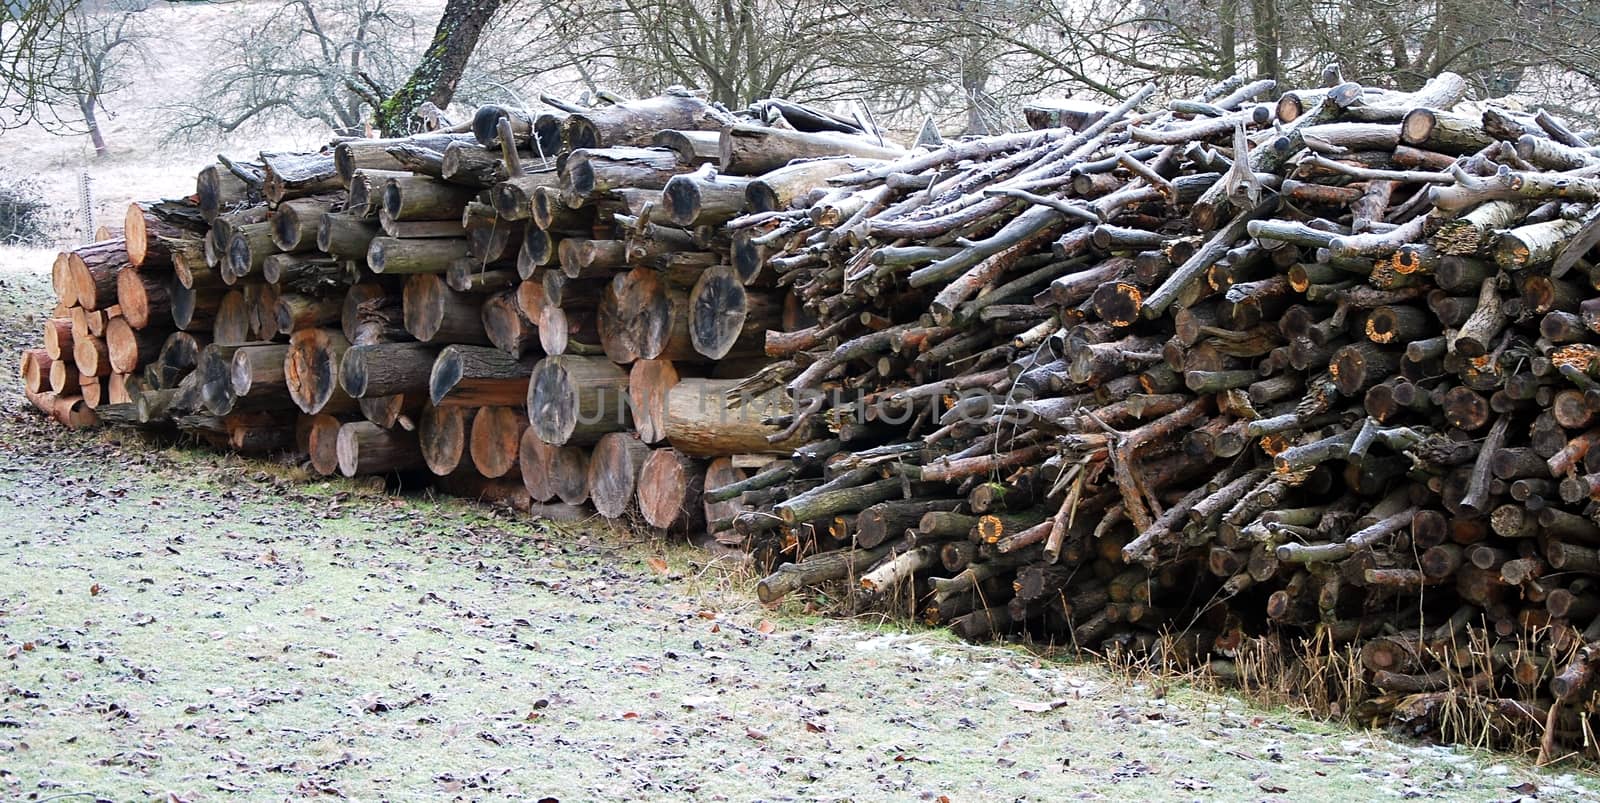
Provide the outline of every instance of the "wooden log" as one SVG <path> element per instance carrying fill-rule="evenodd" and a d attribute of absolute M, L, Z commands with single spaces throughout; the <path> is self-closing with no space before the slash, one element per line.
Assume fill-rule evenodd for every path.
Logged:
<path fill-rule="evenodd" d="M 148 207 L 157 206 L 134 202 L 129 204 L 124 217 L 123 236 L 129 265 L 135 268 L 147 268 L 153 270 L 170 270 L 173 264 L 171 252 L 163 242 L 164 238 L 182 238 L 190 235 L 190 231 L 152 212 Z"/>
<path fill-rule="evenodd" d="M 546 357 L 535 367 L 527 389 L 526 404 L 531 428 L 547 443 L 558 445 L 594 443 L 601 435 L 627 429 L 631 424 L 627 395 L 627 374 L 615 364 L 603 358 L 560 355 Z"/>
<path fill-rule="evenodd" d="M 552 465 L 551 476 L 557 492 L 557 497 L 562 503 L 570 505 L 582 505 L 588 502 L 590 493 L 588 468 L 590 453 L 588 448 L 576 446 L 553 446 L 555 453 Z"/>
<path fill-rule="evenodd" d="M 543 230 L 550 227 L 540 223 L 534 214 L 534 197 L 542 188 L 560 188 L 562 176 L 555 170 L 528 172 L 514 177 L 510 177 L 492 187 L 491 200 L 497 216 L 506 221 L 534 220 L 537 228 Z"/>
<path fill-rule="evenodd" d="M 452 261 L 469 256 L 468 240 L 459 237 L 444 239 L 402 239 L 391 237 L 374 237 L 371 242 L 366 253 L 367 266 L 376 274 L 386 275 L 441 274 L 448 270 Z"/>
<path fill-rule="evenodd" d="M 203 168 L 197 176 L 196 197 L 202 217 L 207 223 L 213 222 L 220 214 L 233 208 L 260 200 L 260 174 L 256 173 L 253 183 L 247 182 L 221 162 Z"/>
<path fill-rule="evenodd" d="M 772 304 L 767 296 L 747 292 L 743 281 L 731 268 L 720 266 L 703 271 L 689 295 L 689 334 L 693 348 L 699 355 L 716 360 L 756 356 L 764 352 L 766 331 L 779 328 L 781 309 Z"/>
<path fill-rule="evenodd" d="M 519 406 L 525 403 L 530 393 L 530 380 L 542 358 L 537 355 L 514 357 L 494 348 L 468 345 L 450 345 L 442 349 L 433 363 L 428 383 L 431 402 L 437 406 Z"/>
<path fill-rule="evenodd" d="M 597 149 L 579 149 L 571 152 L 562 169 L 562 188 L 566 193 L 579 198 L 591 198 L 627 189 L 662 190 L 671 178 L 688 170 L 679 164 L 673 152 L 657 148 L 610 147 Z"/>
<path fill-rule="evenodd" d="M 384 429 L 368 421 L 358 421 L 342 425 L 338 431 L 336 448 L 340 473 L 347 477 L 353 477 L 371 474 L 385 474 L 415 469 L 423 463 L 417 434 L 400 429 Z"/>
<path fill-rule="evenodd" d="M 428 391 L 430 376 L 440 348 L 430 344 L 410 342 L 380 343 L 353 346 L 346 351 L 340 361 L 340 385 L 347 394 L 358 399 L 369 397 L 385 397 L 399 395 L 425 395 Z"/>
<path fill-rule="evenodd" d="M 339 473 L 338 450 L 338 433 L 344 423 L 338 417 L 328 414 L 318 414 L 313 416 L 302 416 L 304 422 L 300 427 L 306 432 L 306 450 L 311 469 L 320 476 L 332 476 Z"/>
<path fill-rule="evenodd" d="M 527 428 L 527 418 L 520 406 L 485 406 L 477 409 L 472 418 L 469 451 L 472 462 L 478 473 L 487 478 L 497 478 L 515 474 L 519 467 L 519 452 L 521 439 Z"/>
<path fill-rule="evenodd" d="M 62 397 L 78 394 L 82 377 L 71 358 L 51 362 L 48 371 L 48 386 L 39 392 L 47 391 Z"/>
<path fill-rule="evenodd" d="M 556 454 L 560 448 L 543 442 L 532 429 L 525 427 L 519 439 L 518 456 L 519 471 L 525 488 L 532 499 L 538 502 L 549 502 L 557 497 L 557 489 L 554 477 Z"/>
<path fill-rule="evenodd" d="M 105 344 L 111 372 L 126 374 L 135 372 L 158 357 L 167 339 L 165 332 L 152 329 L 137 329 L 123 316 L 107 322 Z"/>
<path fill-rule="evenodd" d="M 668 392 L 679 382 L 679 373 L 672 361 L 659 359 L 643 359 L 633 362 L 629 370 L 628 391 L 634 428 L 641 440 L 647 444 L 659 444 L 666 439 L 665 419 Z"/>
<path fill-rule="evenodd" d="M 476 295 L 451 290 L 440 275 L 433 274 L 416 274 L 407 279 L 403 294 L 403 311 L 406 331 L 416 339 L 427 342 L 487 345 L 491 342 L 484 328 L 479 299 Z"/>
<path fill-rule="evenodd" d="M 168 319 L 171 313 L 171 301 L 169 293 L 170 276 L 163 276 L 132 269 L 125 269 L 118 272 L 116 280 L 116 289 L 117 304 L 128 324 L 137 329 L 143 329 L 155 321 Z"/>
<path fill-rule="evenodd" d="M 706 103 L 703 99 L 690 96 L 664 95 L 574 113 L 567 117 L 562 128 L 565 146 L 572 150 L 616 146 L 642 146 L 652 143 L 657 132 L 666 129 L 682 131 L 716 131 L 732 120 L 727 115 Z"/>
<path fill-rule="evenodd" d="M 87 245 L 68 252 L 67 275 L 74 302 L 86 310 L 95 311 L 117 303 L 117 273 L 129 264 L 125 239 L 117 238 Z"/>
<path fill-rule="evenodd" d="M 288 200 L 343 189 L 345 181 L 339 174 L 332 152 L 312 154 L 262 154 L 263 172 L 262 195 L 270 204 L 277 206 Z"/>
<path fill-rule="evenodd" d="M 625 513 L 635 496 L 638 472 L 652 451 L 631 432 L 612 432 L 600 436 L 591 453 L 588 466 L 588 483 L 590 500 L 598 513 L 609 519 L 619 518 Z"/>
<path fill-rule="evenodd" d="M 465 207 L 476 194 L 476 190 L 429 177 L 412 175 L 392 177 L 386 180 L 383 187 L 382 210 L 389 219 L 397 221 L 460 221 Z"/>
<path fill-rule="evenodd" d="M 339 297 L 320 297 L 291 293 L 285 293 L 274 298 L 270 324 L 263 326 L 269 331 L 257 333 L 263 335 L 274 333 L 288 335 L 300 329 L 336 325 L 342 323 L 344 299 Z"/>
<path fill-rule="evenodd" d="M 881 162 L 848 158 L 806 160 L 777 168 L 752 179 L 746 186 L 745 197 L 749 210 L 753 212 L 780 211 L 789 209 L 800 199 L 818 188 L 827 186 L 828 179 L 875 166 Z"/>
<path fill-rule="evenodd" d="M 746 189 L 753 181 L 748 178 L 718 176 L 700 171 L 693 173 L 677 175 L 668 180 L 662 192 L 662 203 L 667 221 L 679 226 L 719 225 L 741 214 L 746 207 Z"/>
<path fill-rule="evenodd" d="M 482 304 L 480 311 L 482 325 L 488 340 L 497 348 L 514 357 L 519 357 L 537 349 L 539 345 L 539 331 L 534 322 L 528 318 L 519 302 L 517 290 L 507 290 L 488 297 Z"/>
<path fill-rule="evenodd" d="M 617 274 L 607 286 L 598 311 L 600 343 L 609 358 L 622 364 L 640 359 L 684 360 L 696 357 L 690 338 L 689 293 L 666 284 L 656 270 L 638 268 L 627 273 Z"/>
<path fill-rule="evenodd" d="M 50 384 L 50 375 L 52 367 L 58 360 L 54 359 L 43 349 L 23 349 L 19 358 L 19 372 L 25 392 L 37 394 L 52 391 Z"/>
<path fill-rule="evenodd" d="M 229 368 L 232 392 L 237 397 L 287 396 L 287 382 L 285 374 L 285 364 L 289 349 L 288 344 L 273 343 L 240 347 L 233 351 Z"/>
<path fill-rule="evenodd" d="M 723 129 L 719 147 L 719 167 L 721 172 L 733 175 L 752 176 L 767 173 L 797 160 L 825 157 L 848 156 L 893 160 L 906 155 L 900 148 L 863 137 L 831 132 L 803 132 L 739 124 Z"/>
<path fill-rule="evenodd" d="M 405 330 L 403 294 L 395 292 L 379 282 L 363 282 L 352 287 L 345 295 L 341 310 L 341 330 L 352 343 L 363 345 L 410 340 L 412 336 Z"/>
<path fill-rule="evenodd" d="M 291 336 L 284 369 L 290 397 L 303 414 L 315 414 L 325 410 L 348 410 L 355 406 L 353 401 L 339 386 L 339 361 L 351 345 L 339 330 L 328 328 L 299 330 Z"/>
<path fill-rule="evenodd" d="M 649 525 L 666 530 L 694 531 L 704 527 L 702 496 L 704 485 L 704 468 L 694 460 L 670 448 L 652 450 L 640 467 L 637 480 L 637 501 L 641 514 Z"/>
<path fill-rule="evenodd" d="M 475 412 L 473 408 L 460 406 L 437 407 L 430 405 L 424 408 L 417 432 L 421 452 L 428 469 L 437 476 L 444 476 L 457 471 L 466 452 L 468 441 L 468 428 Z"/>
<path fill-rule="evenodd" d="M 666 441 L 679 451 L 693 457 L 717 457 L 735 454 L 786 454 L 806 440 L 801 432 L 774 442 L 768 438 L 782 432 L 780 427 L 766 423 L 766 419 L 794 414 L 794 405 L 786 394 L 775 391 L 753 396 L 739 391 L 740 380 L 683 378 L 669 390 L 665 407 L 664 430 Z"/>
<path fill-rule="evenodd" d="M 234 289 L 224 294 L 216 308 L 212 329 L 215 342 L 226 344 L 240 344 L 252 340 L 251 306 L 243 289 Z"/>
<path fill-rule="evenodd" d="M 86 377 L 109 375 L 112 371 L 109 351 L 102 337 L 89 336 L 75 339 L 73 347 L 73 364 L 79 374 Z"/>
<path fill-rule="evenodd" d="M 316 243 L 318 250 L 340 259 L 366 260 L 373 243 L 382 233 L 380 224 L 374 220 L 368 220 L 342 213 L 328 213 L 323 215 L 319 224 Z"/>

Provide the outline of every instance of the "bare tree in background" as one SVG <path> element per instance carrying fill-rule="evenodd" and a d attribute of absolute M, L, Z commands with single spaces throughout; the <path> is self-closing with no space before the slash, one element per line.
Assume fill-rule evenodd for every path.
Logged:
<path fill-rule="evenodd" d="M 1034 23 L 1023 29 L 1002 25 L 992 27 L 992 37 L 1024 67 L 1013 80 L 1042 89 L 1086 89 L 1120 98 L 1132 88 L 1154 80 L 1179 93 L 1239 72 L 1298 84 L 1314 81 L 1326 63 L 1340 64 L 1347 79 L 1409 90 L 1441 71 L 1461 72 L 1486 97 L 1537 90 L 1551 78 L 1586 81 L 1590 97 L 1600 86 L 1600 60 L 1592 45 L 1600 31 L 1600 5 L 1573 0 L 1531 3 L 1512 0 L 1263 0 L 1047 0 Z M 1551 93 L 1541 99 L 1559 107 L 1565 99 Z"/>
<path fill-rule="evenodd" d="M 24 126 L 39 119 L 52 116 L 55 109 L 72 98 L 74 88 L 70 77 L 61 70 L 62 65 L 71 58 L 73 51 L 69 38 L 63 35 L 69 19 L 79 6 L 78 0 L 0 0 L 0 130 Z"/>
<path fill-rule="evenodd" d="M 385 87 L 399 81 L 416 52 L 406 46 L 414 30 L 409 16 L 392 8 L 391 0 L 289 0 L 266 15 L 236 28 L 216 49 L 219 60 L 208 81 L 209 90 L 193 101 L 175 108 L 176 133 L 183 136 L 205 136 L 236 131 L 249 123 L 307 119 L 319 121 L 336 130 L 358 132 Z"/>
<path fill-rule="evenodd" d="M 611 0 L 603 5 L 584 0 L 521 0 L 514 8 L 525 12 L 519 36 L 540 46 L 497 71 L 505 82 L 560 75 L 589 90 L 611 89 L 634 95 L 648 95 L 675 83 L 705 89 L 712 100 L 737 108 L 762 98 L 780 97 L 803 102 L 862 101 L 884 117 L 934 112 L 957 121 L 968 132 L 988 131 L 999 123 L 994 93 L 1003 70 L 990 52 L 993 26 L 1011 25 L 1026 6 L 1012 0 L 788 0 Z"/>
<path fill-rule="evenodd" d="M 82 128 L 90 137 L 97 156 L 104 157 L 109 153 L 100 121 L 100 114 L 106 111 L 104 103 L 107 96 L 127 86 L 124 68 L 130 60 L 144 58 L 143 41 L 145 36 L 139 16 L 149 5 L 145 0 L 118 0 L 93 13 L 81 6 L 70 15 L 65 33 L 72 50 L 61 66 L 71 86 L 75 108 L 81 117 Z"/>

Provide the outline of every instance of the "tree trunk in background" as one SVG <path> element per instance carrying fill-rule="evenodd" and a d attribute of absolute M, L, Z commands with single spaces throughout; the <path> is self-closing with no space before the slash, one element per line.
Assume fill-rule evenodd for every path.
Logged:
<path fill-rule="evenodd" d="M 425 102 L 430 102 L 442 110 L 448 106 L 460 79 L 485 27 L 501 5 L 502 0 L 448 0 L 430 46 L 424 53 L 421 61 L 403 86 L 384 101 L 376 111 L 375 123 L 385 136 L 404 135 L 412 130 L 414 112 Z"/>
<path fill-rule="evenodd" d="M 95 113 L 96 98 L 92 96 L 79 98 L 79 106 L 81 111 L 97 157 L 104 157 L 108 155 L 108 148 L 105 141 Z"/>
<path fill-rule="evenodd" d="M 1277 0 L 1253 0 L 1251 5 L 1255 48 L 1256 78 L 1282 79 L 1280 30 L 1281 26 L 1280 11 Z"/>
<path fill-rule="evenodd" d="M 1239 0 L 1222 0 L 1218 10 L 1219 36 L 1220 76 L 1231 76 L 1237 73 L 1236 29 L 1239 13 Z"/>

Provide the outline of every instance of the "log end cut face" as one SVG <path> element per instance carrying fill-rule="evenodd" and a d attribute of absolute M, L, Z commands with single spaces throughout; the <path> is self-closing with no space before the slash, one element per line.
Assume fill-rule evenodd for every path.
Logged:
<path fill-rule="evenodd" d="M 703 273 L 691 292 L 691 340 L 697 352 L 710 359 L 721 359 L 731 352 L 742 334 L 747 317 L 748 303 L 745 288 L 733 272 L 725 269 L 711 269 Z"/>

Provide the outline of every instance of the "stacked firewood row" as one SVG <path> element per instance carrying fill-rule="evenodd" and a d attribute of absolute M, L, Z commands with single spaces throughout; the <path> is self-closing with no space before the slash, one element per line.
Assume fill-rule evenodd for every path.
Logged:
<path fill-rule="evenodd" d="M 469 125 L 405 138 L 345 140 L 310 155 L 263 153 L 255 162 L 223 158 L 200 172 L 193 197 L 129 207 L 123 235 L 60 255 L 55 276 L 59 304 L 44 330 L 44 347 L 23 355 L 24 381 L 35 404 L 67 424 L 134 423 L 187 432 L 217 446 L 248 453 L 295 452 L 320 474 L 435 476 L 443 489 L 554 515 L 640 516 L 651 526 L 704 533 L 704 482 L 720 484 L 788 453 L 760 414 L 735 415 L 743 402 L 728 388 L 763 364 L 764 334 L 803 313 L 768 277 L 736 272 L 726 221 L 755 208 L 785 205 L 836 175 L 906 153 L 854 121 L 775 99 L 734 114 L 685 92 L 588 109 L 553 101 L 544 115 L 486 106 Z M 760 405 L 782 409 L 780 393 Z"/>
<path fill-rule="evenodd" d="M 714 523 L 793 556 L 759 585 L 763 599 L 846 578 L 863 606 L 906 611 L 972 638 L 1014 634 L 1242 676 L 1246 647 L 1307 643 L 1360 656 L 1348 709 L 1436 732 L 1455 702 L 1479 707 L 1495 733 L 1544 736 L 1546 750 L 1582 749 L 1582 716 L 1594 710 L 1600 643 L 1600 313 L 1600 269 L 1590 259 L 1600 235 L 1600 149 L 1550 115 L 1463 103 L 1464 80 L 1443 74 L 1412 94 L 1370 90 L 1334 75 L 1326 87 L 1278 93 L 1270 82 L 1232 82 L 1156 109 L 1147 90 L 1114 107 L 1072 104 L 1034 109 L 1042 130 L 963 141 L 830 178 L 831 191 L 813 204 L 733 219 L 735 269 L 748 257 L 801 298 L 816 324 L 768 336 L 768 353 L 785 359 L 754 374 L 742 390 L 782 389 L 794 402 L 780 435 L 805 441 L 791 460 L 706 495 L 755 509 Z M 1306 697 L 1342 695 L 1332 673 L 1301 679 Z"/>
<path fill-rule="evenodd" d="M 787 561 L 758 585 L 762 600 L 844 580 L 859 606 L 906 612 L 972 639 L 1017 634 L 1260 682 L 1261 652 L 1354 654 L 1358 677 L 1307 673 L 1303 693 L 1436 733 L 1471 705 L 1499 739 L 1535 734 L 1549 753 L 1581 748 L 1600 648 L 1600 354 L 1600 270 L 1589 259 L 1600 234 L 1600 150 L 1552 116 L 1463 102 L 1465 81 L 1446 73 L 1411 94 L 1363 88 L 1331 72 L 1325 87 L 1281 92 L 1270 82 L 1228 81 L 1195 98 L 1155 104 L 1148 89 L 1113 107 L 1071 102 L 1028 110 L 1033 130 L 903 151 L 861 123 L 777 100 L 733 115 L 687 94 L 534 115 L 489 106 L 469 126 L 402 139 L 347 140 L 321 153 L 220 161 L 202 171 L 194 198 L 132 207 L 121 236 L 62 255 L 55 275 L 60 304 L 22 369 L 32 400 L 64 423 L 127 422 L 178 429 L 237 451 L 298 451 L 318 473 L 428 475 L 449 491 L 565 516 L 582 506 Z"/>

